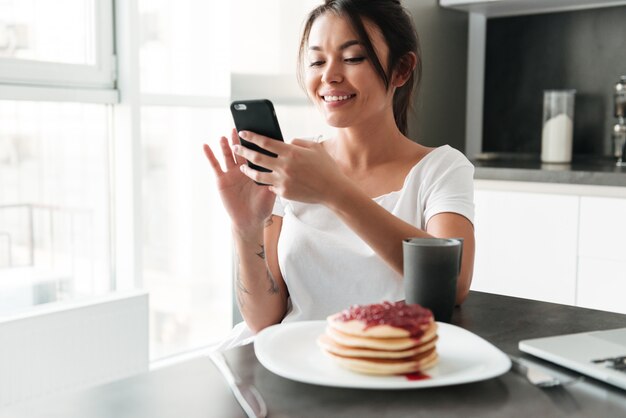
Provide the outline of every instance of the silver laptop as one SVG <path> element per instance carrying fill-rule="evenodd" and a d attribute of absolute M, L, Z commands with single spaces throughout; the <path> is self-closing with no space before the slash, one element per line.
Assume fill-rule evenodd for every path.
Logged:
<path fill-rule="evenodd" d="M 626 390 L 626 328 L 612 330 L 588 332 L 524 340 L 519 342 L 519 349 L 524 352 L 592 377 Z"/>

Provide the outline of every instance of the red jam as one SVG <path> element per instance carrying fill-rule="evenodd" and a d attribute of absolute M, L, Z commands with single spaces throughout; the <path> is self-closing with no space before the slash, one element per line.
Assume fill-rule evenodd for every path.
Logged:
<path fill-rule="evenodd" d="M 353 320 L 360 320 L 366 324 L 365 329 L 380 325 L 387 325 L 403 329 L 409 332 L 411 337 L 419 337 L 424 334 L 422 328 L 432 322 L 433 313 L 428 309 L 416 304 L 407 304 L 403 301 L 393 303 L 386 301 L 380 304 L 362 305 L 355 305 L 341 312 L 336 319 L 338 321 L 347 322 Z"/>
<path fill-rule="evenodd" d="M 417 381 L 429 379 L 432 378 L 428 375 L 420 372 L 415 372 L 411 373 L 405 374 L 405 377 L 410 381 Z"/>

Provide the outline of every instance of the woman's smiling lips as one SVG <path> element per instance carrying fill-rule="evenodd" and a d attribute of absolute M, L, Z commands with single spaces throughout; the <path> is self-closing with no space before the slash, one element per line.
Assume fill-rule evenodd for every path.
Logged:
<path fill-rule="evenodd" d="M 340 105 L 353 98 L 357 95 L 355 94 L 340 92 L 329 92 L 327 93 L 320 94 L 321 99 L 328 105 L 335 106 Z"/>

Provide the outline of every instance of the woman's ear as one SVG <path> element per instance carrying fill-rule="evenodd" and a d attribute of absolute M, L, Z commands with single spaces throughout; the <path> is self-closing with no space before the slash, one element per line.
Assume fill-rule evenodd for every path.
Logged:
<path fill-rule="evenodd" d="M 417 63 L 417 58 L 414 52 L 407 52 L 399 61 L 395 69 L 392 81 L 392 85 L 397 88 L 403 86 L 409 79 L 413 72 L 415 68 Z"/>

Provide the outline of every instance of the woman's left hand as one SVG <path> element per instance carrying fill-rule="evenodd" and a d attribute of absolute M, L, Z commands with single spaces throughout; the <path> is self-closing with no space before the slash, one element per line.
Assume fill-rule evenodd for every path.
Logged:
<path fill-rule="evenodd" d="M 262 154 L 241 146 L 235 147 L 234 152 L 238 155 L 256 164 L 273 171 L 269 173 L 253 170 L 246 165 L 241 166 L 243 173 L 254 181 L 270 184 L 270 190 L 287 199 L 309 203 L 327 203 L 339 189 L 341 184 L 350 180 L 339 170 L 336 163 L 320 143 L 299 139 L 295 139 L 289 144 L 279 141 L 248 131 L 244 131 L 239 134 L 245 140 L 253 143 L 264 149 L 277 154 L 276 158 Z"/>

